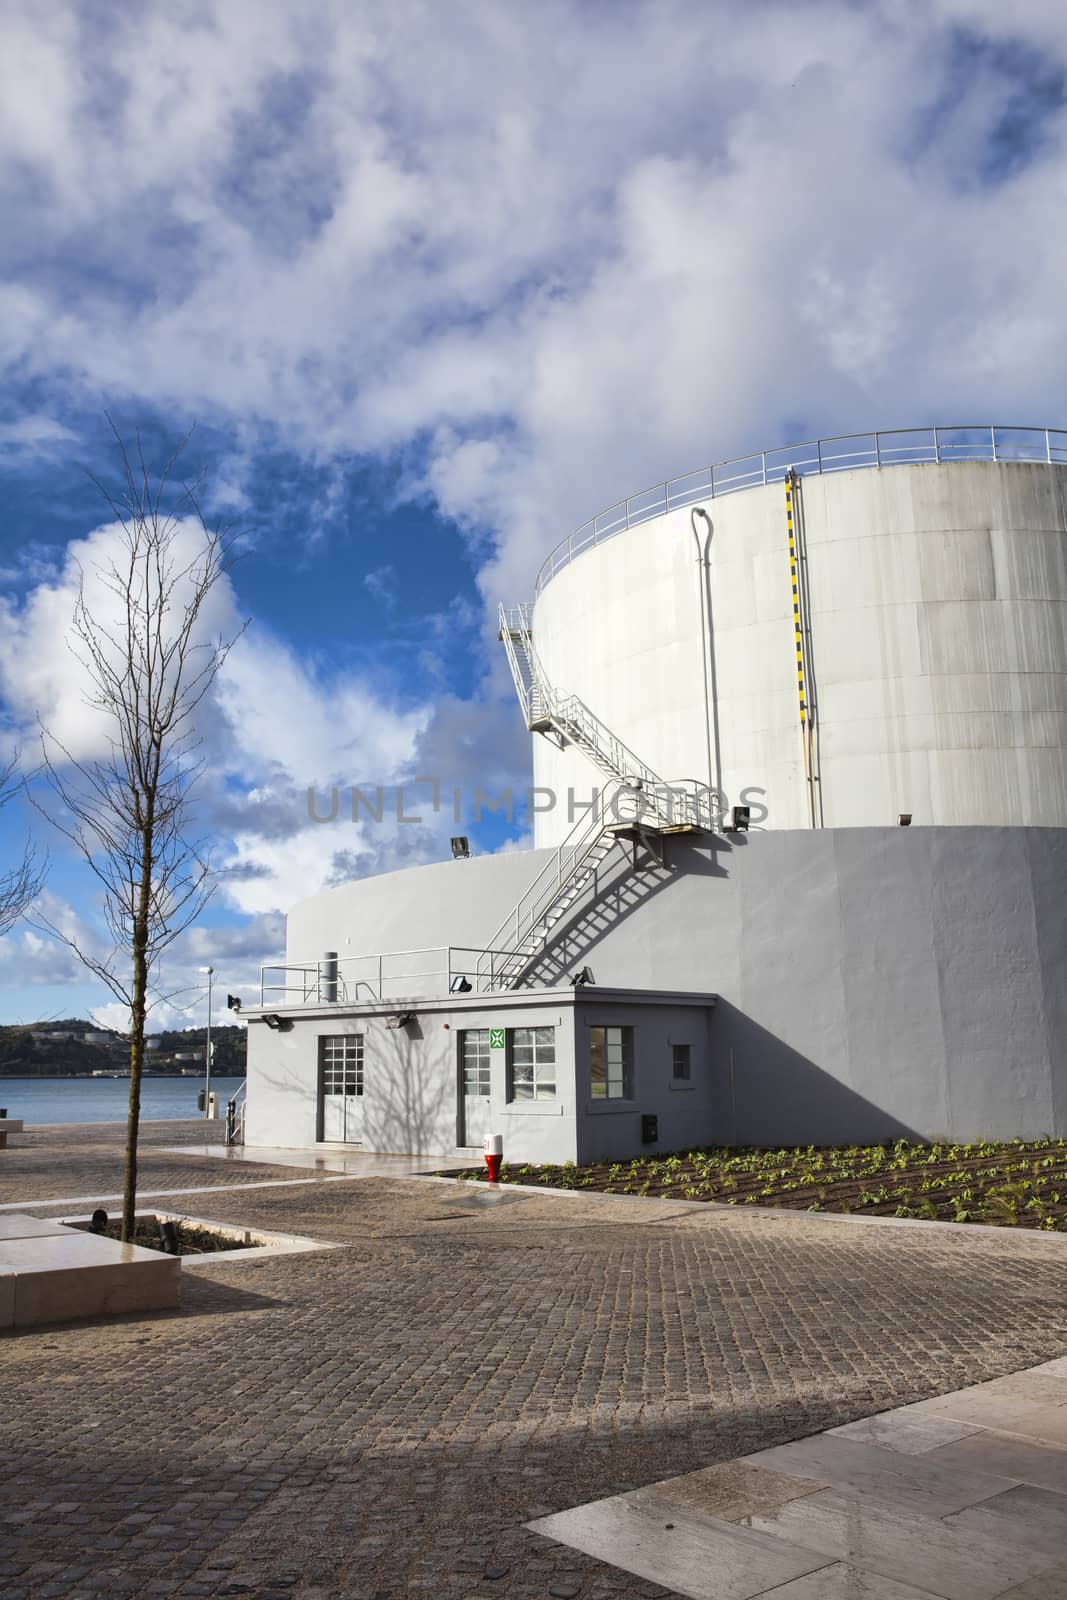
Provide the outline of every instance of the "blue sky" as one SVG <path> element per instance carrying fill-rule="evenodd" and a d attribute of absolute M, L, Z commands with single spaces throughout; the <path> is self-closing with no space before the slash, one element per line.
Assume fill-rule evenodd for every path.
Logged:
<path fill-rule="evenodd" d="M 105 411 L 155 459 L 195 424 L 185 463 L 203 479 L 204 510 L 239 527 L 243 554 L 222 598 L 228 618 L 251 620 L 213 701 L 200 815 L 223 873 L 212 910 L 174 952 L 166 987 L 188 991 L 157 1020 L 199 1019 L 195 967 L 210 959 L 226 988 L 250 990 L 258 963 L 281 950 L 285 906 L 318 886 L 447 853 L 450 815 L 414 827 L 316 826 L 305 815 L 308 785 L 399 783 L 430 770 L 466 793 L 528 782 L 529 749 L 495 640 L 495 604 L 525 599 L 546 550 L 601 507 L 662 477 L 795 437 L 942 421 L 1064 424 L 1065 30 L 1052 0 L 888 0 L 737 4 L 668 0 L 445 7 L 423 0 L 371 3 L 191 0 L 129 14 L 96 4 L 10 2 L 0 10 L 0 185 L 6 222 L 0 249 L 0 736 L 31 755 L 37 718 L 76 726 L 82 690 L 62 644 L 72 553 L 107 554 L 106 512 L 86 475 L 114 469 Z M 0 1020 L 83 1012 L 107 998 L 31 928 L 0 944 Z M 0 812 L 0 848 L 13 853 L 28 829 L 52 848 L 48 910 L 94 939 L 100 911 L 82 874 L 31 810 Z M 482 850 L 523 843 L 520 818 L 464 824 Z"/>

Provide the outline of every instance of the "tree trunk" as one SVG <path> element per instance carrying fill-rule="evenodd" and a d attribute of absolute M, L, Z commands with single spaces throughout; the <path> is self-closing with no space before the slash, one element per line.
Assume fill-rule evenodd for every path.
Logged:
<path fill-rule="evenodd" d="M 133 930 L 133 980 L 131 1004 L 130 1061 L 130 1087 L 126 1136 L 121 1237 L 123 1242 L 133 1242 L 135 1228 L 140 1098 L 147 1003 L 149 916 L 152 866 L 150 821 L 142 833 L 142 868 L 137 910 Z"/>

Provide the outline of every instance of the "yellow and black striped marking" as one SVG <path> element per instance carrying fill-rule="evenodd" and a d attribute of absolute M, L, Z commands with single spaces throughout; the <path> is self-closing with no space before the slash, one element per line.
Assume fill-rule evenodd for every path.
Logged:
<path fill-rule="evenodd" d="M 794 491 L 796 480 L 796 474 L 792 472 L 785 479 L 785 496 L 791 575 L 800 720 L 803 726 L 807 720 L 802 629 L 800 605 L 798 568 L 794 519 Z"/>

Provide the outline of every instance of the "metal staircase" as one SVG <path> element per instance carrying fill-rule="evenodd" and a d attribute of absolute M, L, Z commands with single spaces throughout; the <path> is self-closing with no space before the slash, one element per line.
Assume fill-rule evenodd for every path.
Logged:
<path fill-rule="evenodd" d="M 534 646 L 529 605 L 512 608 L 499 607 L 500 632 L 528 729 L 548 737 L 562 749 L 569 745 L 583 753 L 609 781 L 632 797 L 635 816 L 647 828 L 664 832 L 707 827 L 707 806 L 700 807 L 699 786 L 691 781 L 672 784 L 665 781 L 628 748 L 577 695 L 564 695 L 549 683 Z"/>
<path fill-rule="evenodd" d="M 598 793 L 588 814 L 580 818 L 571 833 L 530 885 L 478 959 L 476 988 L 481 992 L 517 988 L 554 929 L 582 895 L 616 843 L 618 829 L 629 825 L 617 823 L 611 808 L 616 797 L 614 791 L 610 796 Z"/>
<path fill-rule="evenodd" d="M 533 644 L 530 607 L 500 608 L 500 632 L 528 729 L 548 737 L 562 749 L 573 745 L 609 780 L 605 789 L 596 792 L 591 806 L 515 906 L 479 959 L 476 984 L 481 992 L 518 988 L 555 930 L 586 891 L 617 842 L 631 840 L 636 848 L 639 839 L 652 849 L 662 834 L 703 831 L 710 825 L 708 793 L 693 781 L 665 782 L 606 727 L 578 696 L 559 693 L 548 680 Z"/>

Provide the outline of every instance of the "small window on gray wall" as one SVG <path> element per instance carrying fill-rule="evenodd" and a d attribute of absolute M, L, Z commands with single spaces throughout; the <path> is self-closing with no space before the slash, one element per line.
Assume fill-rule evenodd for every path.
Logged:
<path fill-rule="evenodd" d="M 555 1029 L 550 1027 L 508 1029 L 510 1088 L 510 1097 L 513 1101 L 556 1098 L 556 1084 Z"/>
<path fill-rule="evenodd" d="M 689 1080 L 691 1076 L 691 1046 L 687 1043 L 672 1045 L 672 1073 L 674 1080 Z"/>
<path fill-rule="evenodd" d="M 628 1026 L 592 1026 L 590 1030 L 590 1098 L 613 1098 L 630 1099 L 633 1095 L 633 1028 Z"/>

